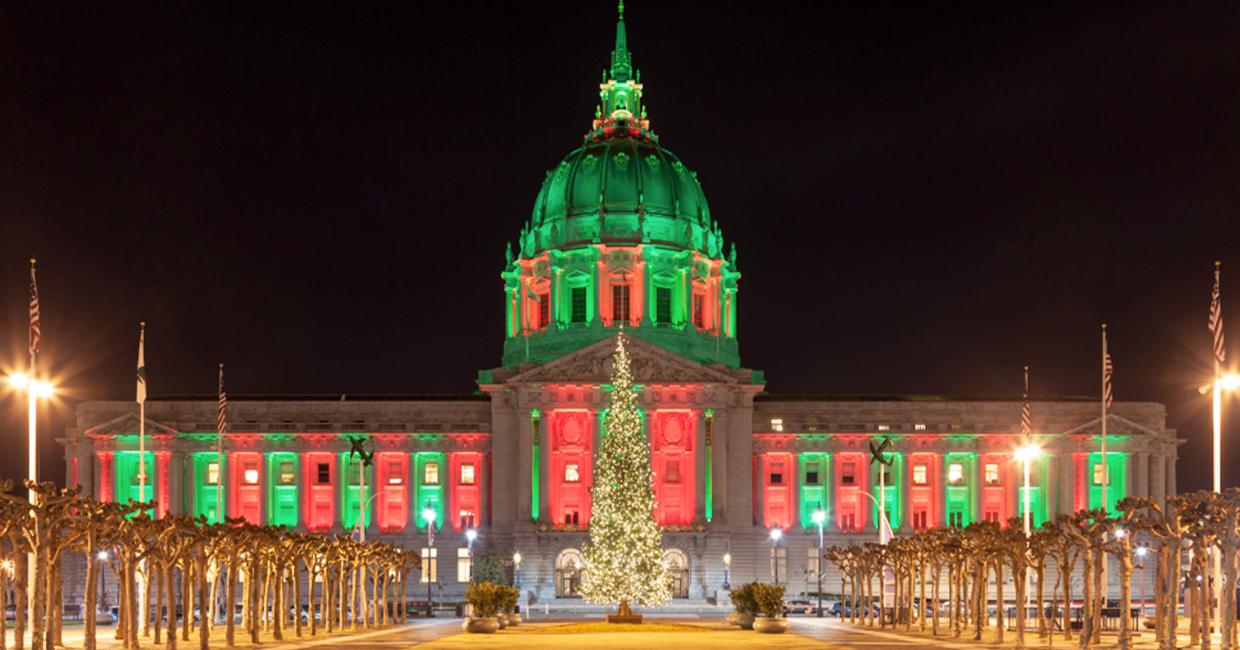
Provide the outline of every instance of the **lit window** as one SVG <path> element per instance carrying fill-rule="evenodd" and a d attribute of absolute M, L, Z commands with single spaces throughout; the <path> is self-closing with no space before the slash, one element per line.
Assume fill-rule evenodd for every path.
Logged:
<path fill-rule="evenodd" d="M 927 428 L 926 424 L 922 423 L 917 423 L 915 424 L 914 425 L 914 430 L 917 431 L 925 431 L 928 429 Z"/>
<path fill-rule="evenodd" d="M 467 548 L 457 548 L 457 581 L 462 583 L 469 582 L 471 577 L 471 561 L 470 550 Z"/>
<path fill-rule="evenodd" d="M 1096 485 L 1102 485 L 1106 482 L 1109 486 L 1109 477 L 1102 463 L 1097 463 L 1093 465 L 1093 483 Z"/>
<path fill-rule="evenodd" d="M 587 291 L 586 287 L 573 287 L 571 290 L 571 322 L 576 323 L 583 323 L 587 322 Z"/>
<path fill-rule="evenodd" d="M 564 478 L 565 482 L 575 483 L 580 481 L 579 466 L 577 463 L 566 463 L 564 470 Z"/>
<path fill-rule="evenodd" d="M 250 485 L 256 485 L 259 481 L 259 470 L 253 465 L 247 464 L 244 468 L 243 476 L 245 484 Z"/>
<path fill-rule="evenodd" d="M 844 462 L 841 468 L 840 483 L 843 485 L 855 485 L 856 464 L 853 462 Z"/>
<path fill-rule="evenodd" d="M 984 513 L 984 521 L 992 523 L 999 523 L 999 513 L 993 510 L 989 510 Z"/>
<path fill-rule="evenodd" d="M 913 527 L 916 529 L 927 529 L 928 513 L 924 510 L 920 510 L 913 513 Z"/>
<path fill-rule="evenodd" d="M 694 291 L 692 298 L 692 317 L 694 325 L 700 329 L 704 327 L 704 312 L 705 294 Z"/>
<path fill-rule="evenodd" d="M 321 485 L 325 485 L 330 483 L 330 463 L 317 463 L 316 474 L 316 482 Z"/>
<path fill-rule="evenodd" d="M 424 547 L 420 549 L 421 567 L 421 580 L 423 584 L 437 581 L 437 549 Z"/>
<path fill-rule="evenodd" d="M 963 463 L 949 463 L 948 468 L 948 481 L 949 485 L 962 485 L 964 482 Z"/>
<path fill-rule="evenodd" d="M 819 485 L 820 483 L 819 463 L 815 461 L 806 464 L 805 482 L 806 485 Z"/>
<path fill-rule="evenodd" d="M 1000 478 L 999 465 L 996 463 L 986 463 L 984 467 L 984 477 L 986 485 L 1000 485 Z"/>
<path fill-rule="evenodd" d="M 963 513 L 959 511 L 948 512 L 948 522 L 949 526 L 958 528 L 963 526 Z"/>
<path fill-rule="evenodd" d="M 664 483 L 680 483 L 679 462 L 675 461 L 668 461 L 665 466 L 664 479 Z"/>
<path fill-rule="evenodd" d="M 780 575 L 787 581 L 788 577 L 787 566 L 787 549 L 783 546 L 772 546 L 770 553 L 770 568 L 772 577 L 777 579 Z"/>
<path fill-rule="evenodd" d="M 670 287 L 657 287 L 655 291 L 655 317 L 656 323 L 671 323 L 672 319 L 671 314 L 672 296 Z"/>
<path fill-rule="evenodd" d="M 401 467 L 399 462 L 390 462 L 388 465 L 388 485 L 399 485 L 403 484 L 403 477 L 401 474 Z"/>
<path fill-rule="evenodd" d="M 460 470 L 460 485 L 475 485 L 475 468 L 473 463 L 462 463 Z"/>
<path fill-rule="evenodd" d="M 817 548 L 812 546 L 807 549 L 807 556 L 806 569 L 807 579 L 812 582 L 815 581 L 819 569 L 820 559 L 821 556 Z"/>
<path fill-rule="evenodd" d="M 439 481 L 438 462 L 428 462 L 424 465 L 423 472 L 423 484 L 428 486 L 433 485 L 438 485 Z"/>
<path fill-rule="evenodd" d="M 458 514 L 460 527 L 467 529 L 474 528 L 475 524 L 475 516 L 473 510 L 461 509 Z"/>
<path fill-rule="evenodd" d="M 890 425 L 886 425 L 884 424 L 882 425 L 878 425 L 877 427 L 878 431 L 890 431 Z"/>
<path fill-rule="evenodd" d="M 220 481 L 219 462 L 211 462 L 207 464 L 206 481 L 206 485 L 219 485 Z"/>
<path fill-rule="evenodd" d="M 294 463 L 290 460 L 282 460 L 279 464 L 279 485 L 295 485 L 295 480 Z"/>
<path fill-rule="evenodd" d="M 537 294 L 538 320 L 536 327 L 540 329 L 546 327 L 550 320 L 549 316 L 550 310 L 550 298 L 547 292 Z"/>
<path fill-rule="evenodd" d="M 926 464 L 916 464 L 913 466 L 912 481 L 914 485 L 928 485 L 927 468 Z"/>
<path fill-rule="evenodd" d="M 770 423 L 771 431 L 776 432 L 783 432 L 783 422 L 782 418 L 771 418 Z"/>
<path fill-rule="evenodd" d="M 630 285 L 613 285 L 612 290 L 612 301 L 613 317 L 615 321 L 621 322 L 630 320 Z"/>
<path fill-rule="evenodd" d="M 841 529 L 849 531 L 854 531 L 857 529 L 856 520 L 856 514 L 850 511 L 843 514 L 841 518 Z"/>
<path fill-rule="evenodd" d="M 782 484 L 782 466 L 777 466 L 774 471 L 771 472 L 769 478 L 769 484 L 775 485 Z"/>

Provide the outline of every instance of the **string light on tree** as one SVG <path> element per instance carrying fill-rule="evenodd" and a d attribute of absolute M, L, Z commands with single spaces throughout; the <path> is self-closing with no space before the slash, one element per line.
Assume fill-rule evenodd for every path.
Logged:
<path fill-rule="evenodd" d="M 671 598 L 670 580 L 663 563 L 662 532 L 654 518 L 654 489 L 648 442 L 637 405 L 637 392 L 634 386 L 623 334 L 617 337 L 611 381 L 611 401 L 604 421 L 605 431 L 592 496 L 594 507 L 590 523 L 590 541 L 584 548 L 587 569 L 582 581 L 582 594 L 590 603 L 619 604 L 620 617 L 630 616 L 629 605 L 655 607 L 663 604 Z"/>

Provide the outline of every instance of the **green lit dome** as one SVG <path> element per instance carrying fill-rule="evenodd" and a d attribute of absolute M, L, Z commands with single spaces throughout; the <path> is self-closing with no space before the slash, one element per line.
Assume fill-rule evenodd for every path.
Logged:
<path fill-rule="evenodd" d="M 711 223 L 706 199 L 694 172 L 684 165 L 675 155 L 652 140 L 627 131 L 596 138 L 568 154 L 556 167 L 549 171 L 535 201 L 531 222 L 539 236 L 533 254 L 545 249 L 593 243 L 657 243 L 684 249 L 705 249 L 705 234 Z"/>

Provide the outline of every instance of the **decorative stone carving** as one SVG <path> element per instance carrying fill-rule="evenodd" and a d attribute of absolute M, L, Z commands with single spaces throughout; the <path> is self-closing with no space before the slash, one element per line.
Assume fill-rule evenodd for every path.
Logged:
<path fill-rule="evenodd" d="M 686 360 L 648 343 L 629 337 L 628 341 L 631 367 L 635 381 L 642 384 L 661 383 L 737 383 L 736 378 L 710 368 Z M 615 340 L 613 336 L 559 359 L 510 378 L 509 383 L 542 382 L 576 382 L 605 383 L 609 381 Z"/>

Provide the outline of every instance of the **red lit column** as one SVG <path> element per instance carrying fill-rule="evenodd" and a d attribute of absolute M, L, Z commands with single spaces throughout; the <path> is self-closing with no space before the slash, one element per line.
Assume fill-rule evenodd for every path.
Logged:
<path fill-rule="evenodd" d="M 236 452 L 229 454 L 227 460 L 229 466 L 227 474 L 231 508 L 229 515 L 242 518 L 251 524 L 262 525 L 262 485 L 263 481 L 262 470 L 262 454 L 255 452 Z"/>
<path fill-rule="evenodd" d="M 791 525 L 793 505 L 790 484 L 793 479 L 794 466 L 792 453 L 783 452 L 764 452 L 761 458 L 762 473 L 761 482 L 763 489 L 763 526 L 769 528 L 777 527 L 785 530 Z"/>
<path fill-rule="evenodd" d="M 114 464 L 114 452 L 108 451 L 98 453 L 100 471 L 99 472 L 99 484 L 96 493 L 100 502 L 111 502 L 115 501 L 114 490 L 115 483 Z"/>
<path fill-rule="evenodd" d="M 483 521 L 482 514 L 481 486 L 483 469 L 481 452 L 449 452 L 448 458 L 451 475 L 448 517 L 452 524 L 453 529 L 459 532 L 469 528 L 475 528 Z"/>
<path fill-rule="evenodd" d="M 307 452 L 302 454 L 304 501 L 304 520 L 307 530 L 314 532 L 323 532 L 331 530 L 335 520 L 336 486 L 337 470 L 336 455 L 329 452 Z"/>
<path fill-rule="evenodd" d="M 157 501 L 156 510 L 156 517 L 162 517 L 168 514 L 170 505 L 170 482 L 169 478 L 170 470 L 170 452 L 166 451 L 158 451 L 155 453 L 156 459 L 156 497 Z"/>
<path fill-rule="evenodd" d="M 550 440 L 549 473 L 544 479 L 548 494 L 550 521 L 553 525 L 587 526 L 590 514 L 590 500 L 589 489 L 592 483 L 594 428 L 594 415 L 585 409 L 558 409 L 549 412 L 545 418 L 547 433 Z"/>
<path fill-rule="evenodd" d="M 652 433 L 651 438 L 651 458 L 654 477 L 656 502 L 655 519 L 661 525 L 688 525 L 692 522 L 696 508 L 696 461 L 695 457 L 696 413 L 690 410 L 658 410 L 651 414 Z"/>

